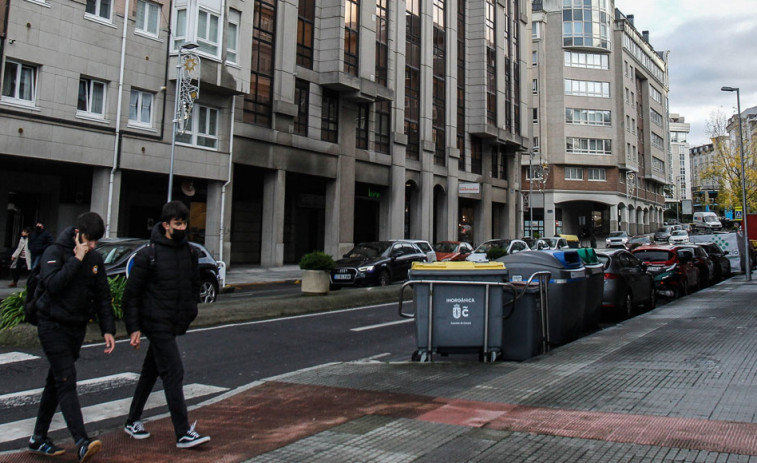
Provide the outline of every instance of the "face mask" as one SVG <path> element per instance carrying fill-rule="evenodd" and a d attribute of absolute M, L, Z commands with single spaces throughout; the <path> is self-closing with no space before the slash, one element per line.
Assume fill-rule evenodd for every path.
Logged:
<path fill-rule="evenodd" d="M 171 236 L 174 241 L 181 241 L 185 239 L 186 235 L 186 231 L 182 230 L 174 229 Z"/>
<path fill-rule="evenodd" d="M 44 228 L 43 227 L 38 225 L 39 226 L 34 227 L 37 228 L 35 229 L 40 231 Z"/>

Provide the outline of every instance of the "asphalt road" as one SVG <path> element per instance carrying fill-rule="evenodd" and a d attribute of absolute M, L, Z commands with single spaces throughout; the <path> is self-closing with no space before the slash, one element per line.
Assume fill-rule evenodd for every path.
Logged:
<path fill-rule="evenodd" d="M 340 362 L 371 358 L 386 360 L 408 360 L 415 347 L 412 320 L 398 318 L 396 304 L 385 305 L 194 330 L 178 339 L 185 363 L 185 391 L 190 405 L 210 398 L 228 390 L 262 379 L 330 362 Z M 77 365 L 80 396 L 88 431 L 95 436 L 100 431 L 122 425 L 143 359 L 145 346 L 137 353 L 125 341 L 120 341 L 112 355 L 105 356 L 102 344 L 85 346 Z M 0 367 L 4 373 L 0 376 L 0 451 L 24 446 L 37 411 L 39 394 L 34 390 L 43 387 L 47 364 L 40 349 L 13 350 L 3 347 L 0 351 Z M 70 438 L 67 431 L 62 428 L 50 433 L 53 439 L 63 441 Z M 166 406 L 158 405 L 145 413 L 145 418 L 166 412 Z M 158 402 L 163 398 L 163 393 L 152 394 Z M 160 381 L 154 391 L 163 391 Z"/>

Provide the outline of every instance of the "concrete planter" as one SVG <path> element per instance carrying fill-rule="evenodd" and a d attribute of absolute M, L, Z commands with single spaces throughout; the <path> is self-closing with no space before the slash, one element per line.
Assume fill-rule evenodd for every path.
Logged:
<path fill-rule="evenodd" d="M 322 270 L 302 270 L 301 291 L 303 295 L 324 295 L 329 293 L 330 281 L 329 274 L 330 272 Z"/>

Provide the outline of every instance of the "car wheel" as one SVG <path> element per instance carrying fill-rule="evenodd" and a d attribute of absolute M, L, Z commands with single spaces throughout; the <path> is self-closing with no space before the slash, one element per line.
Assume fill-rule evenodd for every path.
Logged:
<path fill-rule="evenodd" d="M 685 296 L 688 295 L 688 280 L 684 279 L 679 281 L 680 284 L 676 291 L 676 298 L 680 298 Z"/>
<path fill-rule="evenodd" d="M 379 285 L 382 286 L 386 286 L 391 284 L 391 278 L 388 271 L 383 269 L 379 276 Z"/>
<path fill-rule="evenodd" d="M 202 281 L 200 289 L 200 303 L 212 303 L 216 301 L 217 294 L 217 290 L 214 281 L 209 277 L 205 277 Z"/>

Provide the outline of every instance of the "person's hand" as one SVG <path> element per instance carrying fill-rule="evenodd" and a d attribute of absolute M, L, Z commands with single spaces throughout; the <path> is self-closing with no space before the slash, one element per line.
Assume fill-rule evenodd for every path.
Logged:
<path fill-rule="evenodd" d="M 140 346 L 141 338 L 141 333 L 139 330 L 132 333 L 131 332 L 130 339 L 130 344 L 135 350 L 139 350 Z"/>
<path fill-rule="evenodd" d="M 17 258 L 15 256 L 11 256 L 11 261 L 15 260 Z"/>
<path fill-rule="evenodd" d="M 75 238 L 75 245 L 74 252 L 75 256 L 78 260 L 82 261 L 84 257 L 89 251 L 89 247 L 86 241 L 84 242 L 80 242 L 80 233 L 76 231 Z"/>
<path fill-rule="evenodd" d="M 110 333 L 105 333 L 104 336 L 105 343 L 106 347 L 104 351 L 105 354 L 109 354 L 114 350 L 115 346 L 115 341 L 114 336 Z"/>

